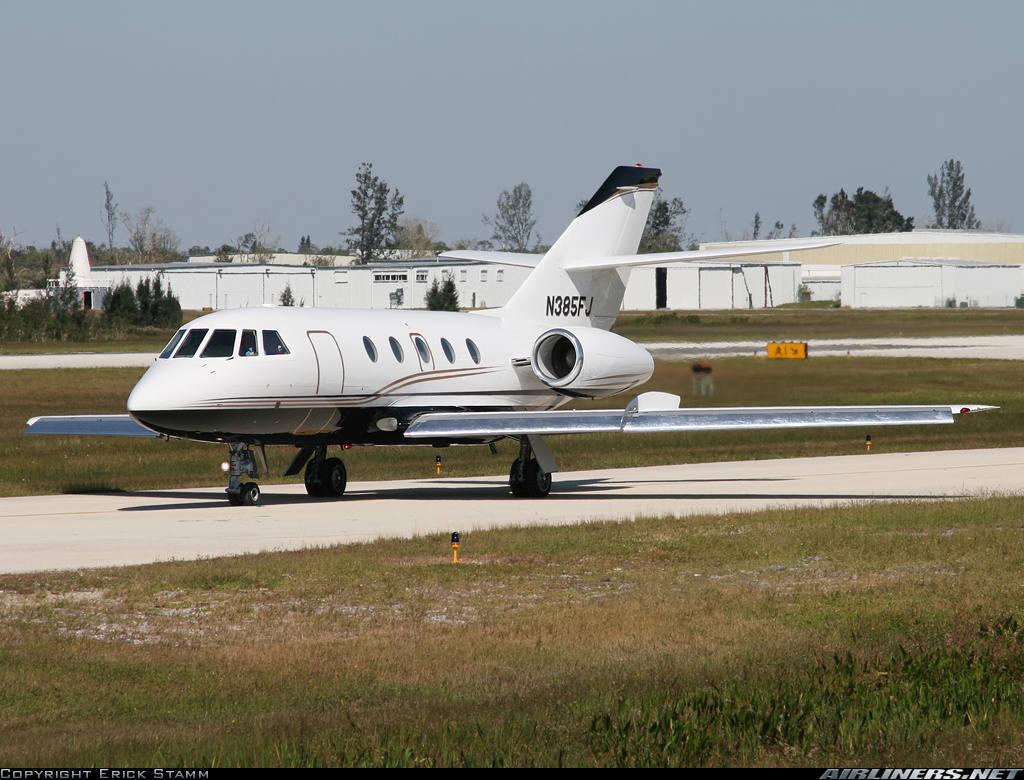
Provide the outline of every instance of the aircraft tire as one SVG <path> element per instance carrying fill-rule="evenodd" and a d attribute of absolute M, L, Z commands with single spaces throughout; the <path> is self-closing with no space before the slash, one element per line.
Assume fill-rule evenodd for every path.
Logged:
<path fill-rule="evenodd" d="M 242 497 L 241 492 L 234 492 L 228 491 L 227 496 L 230 506 L 242 506 Z"/>
<path fill-rule="evenodd" d="M 531 459 L 526 468 L 526 493 L 529 497 L 536 498 L 546 497 L 550 491 L 552 483 L 552 479 L 551 474 L 543 471 L 536 459 Z"/>
<path fill-rule="evenodd" d="M 509 487 L 514 497 L 520 498 L 528 496 L 527 483 L 519 478 L 521 460 L 517 457 L 510 468 Z"/>
<path fill-rule="evenodd" d="M 341 497 L 344 493 L 347 486 L 347 472 L 342 460 L 337 458 L 329 458 L 324 463 L 320 471 L 319 479 L 321 495 L 332 497 Z"/>
<path fill-rule="evenodd" d="M 247 506 L 257 506 L 259 502 L 261 492 L 257 483 L 253 482 L 249 482 L 242 485 L 240 492 L 240 504 Z"/>

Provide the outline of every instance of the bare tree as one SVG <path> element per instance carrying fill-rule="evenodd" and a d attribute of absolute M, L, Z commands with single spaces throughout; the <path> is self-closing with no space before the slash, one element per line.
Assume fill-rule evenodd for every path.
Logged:
<path fill-rule="evenodd" d="M 515 186 L 511 192 L 507 190 L 502 192 L 497 201 L 497 211 L 494 217 L 483 216 L 482 221 L 493 229 L 493 239 L 501 244 L 502 250 L 507 251 L 527 252 L 536 222 L 532 208 L 532 192 L 528 184 L 524 182 Z"/>
<path fill-rule="evenodd" d="M 408 252 L 410 257 L 425 257 L 437 254 L 437 248 L 440 243 L 440 230 L 436 224 L 417 217 L 407 217 L 399 220 L 397 235 L 397 248 Z"/>
<path fill-rule="evenodd" d="M 148 206 L 142 208 L 133 215 L 127 212 L 121 212 L 121 220 L 129 234 L 129 246 L 136 254 L 138 263 L 155 262 L 176 254 L 180 245 L 178 237 L 171 229 L 166 227 L 156 215 L 156 209 Z"/>
<path fill-rule="evenodd" d="M 259 264 L 266 264 L 270 262 L 274 254 L 280 251 L 280 236 L 271 237 L 271 224 L 269 219 L 262 219 L 254 222 L 253 229 L 237 239 L 238 250 L 240 257 L 240 262 L 247 262 Z"/>
<path fill-rule="evenodd" d="M 772 229 L 765 235 L 763 240 L 774 240 L 779 238 L 782 234 L 785 228 L 784 224 L 780 221 L 776 221 Z M 760 237 L 760 232 L 763 223 L 759 212 L 756 212 L 753 224 L 752 240 L 757 241 Z M 795 233 L 795 224 L 792 229 L 791 233 Z"/>
<path fill-rule="evenodd" d="M 13 257 L 13 253 L 18 244 L 16 240 L 18 233 L 14 230 L 9 237 L 2 231 L 0 231 L 0 252 L 3 256 L 1 261 L 2 265 L 3 279 L 3 290 L 8 291 L 17 289 L 17 271 L 14 264 Z"/>
<path fill-rule="evenodd" d="M 106 181 L 104 182 L 105 194 L 104 218 L 108 240 L 108 249 L 114 250 L 114 234 L 118 219 L 118 204 L 114 202 L 113 195 Z"/>

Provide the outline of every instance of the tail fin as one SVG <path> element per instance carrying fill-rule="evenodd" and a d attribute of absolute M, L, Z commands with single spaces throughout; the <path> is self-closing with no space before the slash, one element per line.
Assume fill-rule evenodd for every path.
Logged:
<path fill-rule="evenodd" d="M 637 251 L 661 172 L 653 168 L 621 166 L 613 171 L 500 312 L 530 319 L 562 324 L 585 324 L 609 330 L 618 315 L 630 268 L 568 269 L 568 262 L 589 258 L 634 255 Z"/>

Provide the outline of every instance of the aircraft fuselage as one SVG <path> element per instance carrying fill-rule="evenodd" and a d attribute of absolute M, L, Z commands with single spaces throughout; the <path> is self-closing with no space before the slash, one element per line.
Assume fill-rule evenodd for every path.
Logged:
<path fill-rule="evenodd" d="M 591 331 L 600 348 L 588 349 L 586 357 L 597 369 L 564 388 L 547 385 L 532 368 L 532 352 L 539 338 L 553 331 L 551 323 L 512 321 L 488 314 L 411 311 L 350 310 L 261 307 L 217 312 L 197 319 L 183 327 L 134 389 L 126 404 L 133 419 L 163 434 L 190 439 L 265 444 L 438 444 L 444 441 L 409 441 L 401 433 L 412 419 L 427 411 L 552 410 L 573 397 L 604 397 L 632 387 L 649 379 L 654 364 L 646 350 L 616 335 L 588 327 L 574 326 L 574 332 Z M 568 358 L 583 363 L 582 344 Z"/>

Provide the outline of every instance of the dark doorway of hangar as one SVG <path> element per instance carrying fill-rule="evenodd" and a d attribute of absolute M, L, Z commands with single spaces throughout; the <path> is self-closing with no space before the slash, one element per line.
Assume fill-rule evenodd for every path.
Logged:
<path fill-rule="evenodd" d="M 667 268 L 663 267 L 655 267 L 656 305 L 656 309 L 667 309 Z"/>

